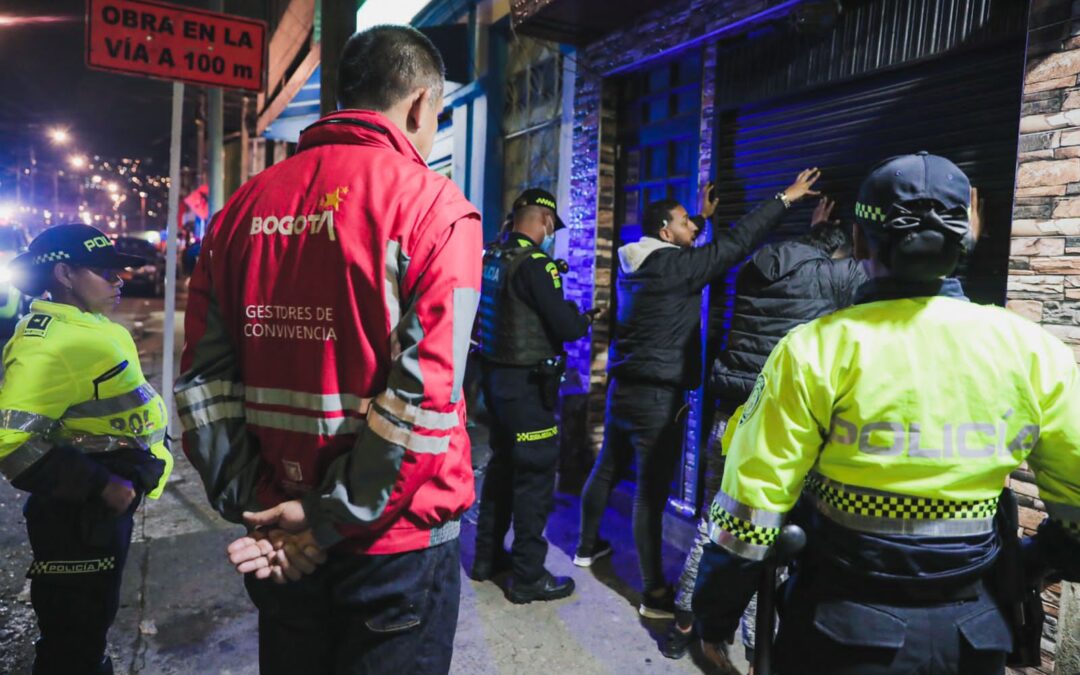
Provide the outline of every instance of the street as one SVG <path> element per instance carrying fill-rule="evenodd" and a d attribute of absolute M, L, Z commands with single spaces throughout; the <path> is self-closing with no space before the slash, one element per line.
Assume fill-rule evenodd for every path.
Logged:
<path fill-rule="evenodd" d="M 603 535 L 614 543 L 616 554 L 586 571 L 571 564 L 578 522 L 578 497 L 559 493 L 547 533 L 552 544 L 546 563 L 553 574 L 574 576 L 578 590 L 567 600 L 518 606 L 506 601 L 501 585 L 471 582 L 463 572 L 471 565 L 476 507 L 467 514 L 462 532 L 463 567 L 461 605 L 452 673 L 474 675 L 546 672 L 582 674 L 677 673 L 707 672 L 696 652 L 680 661 L 667 660 L 657 650 L 669 623 L 639 619 L 636 609 L 640 590 L 630 530 L 630 496 L 618 490 L 604 522 Z M 121 608 L 110 634 L 110 651 L 118 674 L 153 673 L 257 673 L 257 617 L 238 576 L 228 564 L 223 550 L 242 530 L 220 519 L 206 504 L 200 480 L 175 444 L 176 467 L 163 498 L 144 506 L 136 517 L 136 531 L 124 578 Z M 25 572 L 32 559 L 21 512 L 23 495 L 0 481 L 0 551 L 0 673 L 29 673 L 33 658 L 33 641 L 37 635 Z M 115 318 L 134 332 L 147 377 L 161 389 L 163 306 L 161 299 L 125 298 Z M 683 555 L 671 546 L 664 550 L 667 577 L 676 578 Z M 482 427 L 474 436 L 474 464 L 489 456 Z M 182 345 L 182 310 L 177 316 L 177 346 Z"/>

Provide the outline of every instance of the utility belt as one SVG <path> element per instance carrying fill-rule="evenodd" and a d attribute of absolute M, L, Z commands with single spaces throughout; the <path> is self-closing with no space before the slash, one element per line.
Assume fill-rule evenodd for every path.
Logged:
<path fill-rule="evenodd" d="M 555 409 L 566 368 L 565 355 L 561 354 L 541 361 L 533 370 L 538 374 L 542 404 L 546 409 Z"/>
<path fill-rule="evenodd" d="M 1043 579 L 1027 577 L 1018 533 L 1019 521 L 1015 495 L 1007 487 L 997 498 L 968 502 L 953 502 L 896 495 L 842 484 L 817 474 L 808 476 L 806 493 L 819 515 L 845 528 L 872 535 L 947 537 L 996 532 L 1001 547 L 989 567 L 955 578 L 896 580 L 864 577 L 861 583 L 854 579 L 851 571 L 822 558 L 800 560 L 799 575 L 820 594 L 868 603 L 901 606 L 927 606 L 975 599 L 987 593 L 994 596 L 1008 620 L 1013 636 L 1013 650 L 1008 659 L 1009 666 L 1038 666 L 1041 661 L 1041 637 L 1045 617 L 1040 595 Z"/>
<path fill-rule="evenodd" d="M 566 361 L 564 353 L 541 361 L 534 365 L 521 365 L 500 363 L 482 355 L 480 364 L 485 372 L 505 369 L 529 374 L 531 380 L 535 377 L 543 406 L 552 411 L 557 403 L 560 388 L 566 368 Z"/>

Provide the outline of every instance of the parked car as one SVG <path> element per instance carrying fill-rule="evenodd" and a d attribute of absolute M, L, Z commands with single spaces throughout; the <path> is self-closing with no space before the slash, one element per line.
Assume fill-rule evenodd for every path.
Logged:
<path fill-rule="evenodd" d="M 120 275 L 124 282 L 124 292 L 129 292 L 137 290 L 159 297 L 164 296 L 166 273 L 166 263 L 164 254 L 150 242 L 142 238 L 131 236 L 120 236 L 115 241 L 115 246 L 119 252 L 144 258 L 148 262 L 141 267 L 123 270 Z"/>
<path fill-rule="evenodd" d="M 29 308 L 31 298 L 27 297 L 12 284 L 13 273 L 9 265 L 12 260 L 26 249 L 30 239 L 26 230 L 18 225 L 2 225 L 0 229 L 0 339 L 6 339 L 12 335 L 16 325 Z"/>

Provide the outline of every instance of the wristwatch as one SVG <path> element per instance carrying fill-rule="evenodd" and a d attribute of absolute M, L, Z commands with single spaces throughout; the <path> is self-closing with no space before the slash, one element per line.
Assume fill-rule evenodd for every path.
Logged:
<path fill-rule="evenodd" d="M 785 208 L 790 208 L 791 204 L 786 195 L 783 191 L 776 193 L 775 198 L 781 201 L 781 202 Z"/>

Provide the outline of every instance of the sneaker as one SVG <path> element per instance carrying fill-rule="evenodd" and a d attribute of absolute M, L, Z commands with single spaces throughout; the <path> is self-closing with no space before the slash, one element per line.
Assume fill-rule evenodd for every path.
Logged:
<path fill-rule="evenodd" d="M 670 586 L 661 588 L 659 593 L 653 592 L 643 593 L 639 611 L 640 616 L 649 619 L 673 619 L 675 615 L 674 592 Z"/>
<path fill-rule="evenodd" d="M 520 583 L 515 580 L 511 585 L 508 594 L 509 600 L 516 604 L 526 604 L 535 601 L 549 601 L 564 598 L 571 595 L 575 587 L 574 579 L 567 577 L 556 577 L 545 571 L 544 575 L 538 581 L 528 584 Z"/>
<path fill-rule="evenodd" d="M 575 566 L 587 568 L 592 566 L 596 561 L 613 553 L 613 547 L 609 542 L 598 538 L 594 544 L 591 552 L 585 551 L 579 547 L 574 557 L 573 562 Z"/>
<path fill-rule="evenodd" d="M 662 655 L 670 659 L 681 659 L 687 654 L 690 646 L 694 640 L 694 632 L 693 628 L 686 631 L 681 630 L 676 622 L 673 622 L 668 632 L 666 640 L 661 650 Z"/>

